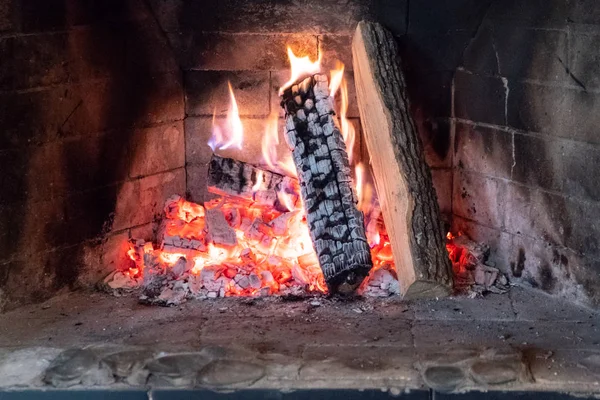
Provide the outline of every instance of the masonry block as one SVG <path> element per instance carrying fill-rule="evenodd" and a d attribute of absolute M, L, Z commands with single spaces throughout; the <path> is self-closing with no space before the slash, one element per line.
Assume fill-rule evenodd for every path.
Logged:
<path fill-rule="evenodd" d="M 573 33 L 569 42 L 570 48 L 570 70 L 574 77 L 583 85 L 589 89 L 600 89 L 600 34 L 583 34 Z"/>
<path fill-rule="evenodd" d="M 480 1 L 476 0 L 427 0 L 411 3 L 409 9 L 409 22 L 408 33 L 428 32 L 429 33 L 435 32 L 442 33 L 454 30 L 459 30 L 474 31 L 479 25 L 484 17 L 491 0 Z"/>
<path fill-rule="evenodd" d="M 39 90 L 15 93 L 11 92 L 0 93 L 0 121 L 3 121 L 3 134 L 0 138 L 0 149 L 10 148 L 42 143 L 60 138 L 99 132 L 113 128 L 135 126 L 144 126 L 183 119 L 183 92 L 179 76 L 174 73 L 131 77 L 106 81 L 97 81 L 51 87 Z"/>
<path fill-rule="evenodd" d="M 345 70 L 350 72 L 353 71 L 352 56 L 352 48 L 351 50 L 352 39 L 352 35 L 321 35 L 319 38 L 319 48 L 322 55 L 322 70 L 326 72 L 336 68 L 338 61 L 345 65 Z"/>
<path fill-rule="evenodd" d="M 184 167 L 176 170 L 158 174 L 126 182 L 119 188 L 115 210 L 115 217 L 111 228 L 116 231 L 127 228 L 148 223 L 159 217 L 163 209 L 165 200 L 174 194 L 185 195 L 185 172 Z"/>
<path fill-rule="evenodd" d="M 453 180 L 453 198 L 452 205 L 454 214 L 480 223 L 487 226 L 492 227 L 501 228 L 503 223 L 503 218 L 505 210 L 505 188 L 503 183 L 499 180 L 475 173 L 468 172 L 459 168 L 455 170 Z"/>
<path fill-rule="evenodd" d="M 291 47 L 298 56 L 308 55 L 315 61 L 317 57 L 317 36 L 302 34 L 245 34 L 207 33 L 197 32 L 168 33 L 168 37 L 181 65 L 185 69 L 218 70 L 266 70 L 285 69 L 289 68 L 287 53 L 287 46 Z"/>
<path fill-rule="evenodd" d="M 212 116 L 214 111 L 219 116 L 225 116 L 230 103 L 230 95 L 227 82 L 231 83 L 239 110 L 240 116 L 266 117 L 269 113 L 269 105 L 270 96 L 277 93 L 270 93 L 269 86 L 270 75 L 268 71 L 186 71 L 185 76 L 186 106 L 186 114 L 192 116 Z"/>
<path fill-rule="evenodd" d="M 186 162 L 193 164 L 207 165 L 210 161 L 213 151 L 207 144 L 212 134 L 212 118 L 208 117 L 191 117 L 186 119 L 185 124 L 186 148 Z M 230 148 L 223 150 L 216 150 L 216 154 L 225 157 L 229 157 L 242 161 L 258 165 L 263 164 L 262 147 L 262 138 L 266 132 L 268 119 L 243 118 L 242 123 L 244 130 L 244 137 L 242 145 L 242 149 L 234 148 Z M 279 144 L 277 148 L 277 154 L 281 156 L 290 152 L 283 138 L 283 120 L 279 120 Z M 216 119 L 217 123 L 222 123 L 223 119 Z"/>
<path fill-rule="evenodd" d="M 471 39 L 471 34 L 462 30 L 440 33 L 425 31 L 426 32 L 411 33 L 398 38 L 403 65 L 408 69 L 415 70 L 421 74 L 432 72 L 449 71 L 454 71 L 462 62 L 464 52 Z"/>
<path fill-rule="evenodd" d="M 568 80 L 567 69 L 568 58 L 567 51 L 567 35 L 564 31 L 532 29 L 511 25 L 494 25 L 486 24 L 478 32 L 465 51 L 464 67 L 475 73 L 489 75 L 498 75 L 510 78 L 529 79 L 541 81 L 554 81 L 563 82 Z"/>
<path fill-rule="evenodd" d="M 207 187 L 208 164 L 195 164 L 186 166 L 187 182 L 187 199 L 194 202 L 202 204 L 209 199 L 209 195 Z"/>
<path fill-rule="evenodd" d="M 455 136 L 455 151 L 456 151 L 454 163 L 458 167 L 483 174 L 503 178 L 510 178 L 513 163 L 512 152 L 512 142 L 513 134 L 504 130 L 481 126 L 457 122 Z"/>
<path fill-rule="evenodd" d="M 189 0 L 173 2 L 161 0 L 152 0 L 151 4 L 164 29 L 169 32 L 192 30 L 202 27 L 202 31 L 240 32 L 259 33 L 292 32 L 321 33 L 332 32 L 337 33 L 342 32 L 351 33 L 356 23 L 368 15 L 369 2 L 364 0 L 349 2 L 326 2 L 315 0 L 311 0 L 300 3 L 265 0 L 225 0 L 214 3 L 208 8 L 205 3 Z"/>
<path fill-rule="evenodd" d="M 19 0 L 19 15 L 21 23 L 20 30 L 27 32 L 57 30 L 61 30 L 69 27 L 85 25 L 99 25 L 123 21 L 140 20 L 147 18 L 148 14 L 142 0 L 107 0 L 99 2 L 92 0 Z"/>
<path fill-rule="evenodd" d="M 375 0 L 373 3 L 373 12 L 378 22 L 384 26 L 395 35 L 405 35 L 407 30 L 408 10 L 408 0 Z"/>
<path fill-rule="evenodd" d="M 13 26 L 12 16 L 13 6 L 13 0 L 0 0 L 0 31 L 4 31 L 11 30 Z"/>
<path fill-rule="evenodd" d="M 493 1 L 488 12 L 488 18 L 494 20 L 500 21 L 504 24 L 543 28 L 561 28 L 566 26 L 569 16 L 572 12 L 573 2 L 566 0 L 532 0 L 525 2 L 517 0 L 502 0 L 500 1 Z"/>
<path fill-rule="evenodd" d="M 434 188 L 435 188 L 441 213 L 448 215 L 452 214 L 452 179 L 453 171 L 450 169 L 432 169 L 431 171 Z"/>
<path fill-rule="evenodd" d="M 160 125 L 156 127 L 138 130 L 134 135 L 136 139 L 131 141 L 131 148 L 128 153 L 131 161 L 129 172 L 129 177 L 136 177 L 149 175 L 182 167 L 185 165 L 185 141 L 183 121 L 178 121 L 173 123 Z"/>
<path fill-rule="evenodd" d="M 454 111 L 456 117 L 477 122 L 481 122 L 499 125 L 504 125 L 506 120 L 506 101 L 507 91 L 501 78 L 492 77 L 484 77 L 472 74 L 460 70 L 456 72 L 454 80 Z"/>
<path fill-rule="evenodd" d="M 600 137 L 596 128 L 600 123 L 600 115 L 594 111 L 600 103 L 600 95 L 576 89 L 546 86 L 530 83 L 510 83 L 510 94 L 508 98 L 508 119 L 509 125 L 518 129 L 548 134 L 559 137 L 569 138 L 575 140 L 594 143 L 600 143 Z"/>

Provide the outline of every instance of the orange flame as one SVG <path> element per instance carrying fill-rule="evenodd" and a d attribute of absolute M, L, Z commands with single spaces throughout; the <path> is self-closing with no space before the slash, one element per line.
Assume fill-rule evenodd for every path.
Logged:
<path fill-rule="evenodd" d="M 282 85 L 279 91 L 279 95 L 281 96 L 286 88 L 291 86 L 298 81 L 301 77 L 318 73 L 321 68 L 321 62 L 322 54 L 320 51 L 317 61 L 313 62 L 310 60 L 309 56 L 297 57 L 289 46 L 287 48 L 288 57 L 290 61 L 291 69 L 291 74 L 290 78 L 286 83 Z"/>
<path fill-rule="evenodd" d="M 355 144 L 355 137 L 356 135 L 354 127 L 349 121 L 346 117 L 347 113 L 348 105 L 348 95 L 347 82 L 345 78 L 341 81 L 341 105 L 339 115 L 340 113 L 340 127 L 342 135 L 346 145 L 349 161 L 352 164 L 354 146 Z"/>
<path fill-rule="evenodd" d="M 278 122 L 278 116 L 276 113 L 272 113 L 268 119 L 267 124 L 264 135 L 262 139 L 261 145 L 262 155 L 265 162 L 269 167 L 273 169 L 277 168 L 278 163 L 277 158 L 277 147 L 279 143 L 278 128 L 277 130 Z"/>
<path fill-rule="evenodd" d="M 358 209 L 363 211 L 363 195 L 364 173 L 364 167 L 362 163 L 358 163 L 355 167 L 355 177 L 356 181 L 355 184 L 358 201 Z"/>
<path fill-rule="evenodd" d="M 333 98 L 340 86 L 344 77 L 344 65 L 338 61 L 335 69 L 330 71 L 330 81 L 329 86 L 330 96 Z"/>
<path fill-rule="evenodd" d="M 226 117 L 224 126 L 222 128 L 216 124 L 216 109 L 213 114 L 213 122 L 212 135 L 208 143 L 208 144 L 214 152 L 216 149 L 223 150 L 233 147 L 240 149 L 242 148 L 243 138 L 243 126 L 239 114 L 239 110 L 230 81 L 228 85 L 230 96 L 230 102 Z"/>

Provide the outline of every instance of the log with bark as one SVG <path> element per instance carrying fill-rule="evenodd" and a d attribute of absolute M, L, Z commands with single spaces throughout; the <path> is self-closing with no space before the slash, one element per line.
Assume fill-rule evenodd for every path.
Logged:
<path fill-rule="evenodd" d="M 292 152 L 300 185 L 300 191 L 307 217 L 311 238 L 330 293 L 349 293 L 354 291 L 368 274 L 372 266 L 370 250 L 366 237 L 362 213 L 357 208 L 357 198 L 354 191 L 346 149 L 341 133 L 334 124 L 332 103 L 326 75 L 314 75 L 285 90 L 282 96 L 282 106 L 286 112 L 286 141 Z"/>
<path fill-rule="evenodd" d="M 402 292 L 405 298 L 437 297 L 449 294 L 452 287 L 452 270 L 446 249 L 438 204 L 429 169 L 424 158 L 423 147 L 411 115 L 404 76 L 400 68 L 400 60 L 395 40 L 392 34 L 376 23 L 360 22 L 354 35 L 352 46 L 354 72 L 358 103 L 362 126 L 368 150 L 372 160 L 372 169 L 386 227 L 389 235 Z"/>
<path fill-rule="evenodd" d="M 241 161 L 213 155 L 209 164 L 207 185 L 209 192 L 224 196 L 232 196 L 250 202 L 254 202 L 267 207 L 273 207 L 280 211 L 287 211 L 286 200 L 282 196 L 286 196 L 288 201 L 295 205 L 300 197 L 298 181 L 294 178 L 278 174 Z"/>

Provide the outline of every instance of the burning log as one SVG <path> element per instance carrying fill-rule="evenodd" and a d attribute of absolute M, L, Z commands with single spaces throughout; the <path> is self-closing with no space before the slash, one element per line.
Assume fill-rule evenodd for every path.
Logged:
<path fill-rule="evenodd" d="M 394 258 L 402 292 L 405 298 L 437 297 L 449 294 L 452 287 L 452 269 L 445 246 L 438 204 L 429 169 L 424 160 L 423 149 L 410 110 L 403 73 L 400 69 L 399 55 L 393 35 L 378 24 L 361 22 L 356 29 L 352 46 L 354 70 L 359 110 L 368 149 L 372 157 L 372 167 L 386 227 L 390 236 Z"/>
<path fill-rule="evenodd" d="M 296 179 L 265 170 L 247 163 L 228 158 L 224 158 L 213 154 L 209 165 L 207 186 L 210 192 L 223 196 L 231 196 L 266 206 L 273 207 L 280 211 L 285 211 L 294 206 L 299 198 L 299 187 Z"/>
<path fill-rule="evenodd" d="M 353 186 L 346 147 L 341 134 L 332 119 L 333 109 L 326 75 L 314 75 L 283 91 L 282 106 L 286 112 L 286 141 L 292 152 L 300 183 L 301 194 L 306 212 L 312 242 L 318 256 L 320 265 L 330 292 L 352 292 L 357 288 L 372 268 L 370 249 L 366 238 L 362 213 L 356 207 L 357 199 Z"/>

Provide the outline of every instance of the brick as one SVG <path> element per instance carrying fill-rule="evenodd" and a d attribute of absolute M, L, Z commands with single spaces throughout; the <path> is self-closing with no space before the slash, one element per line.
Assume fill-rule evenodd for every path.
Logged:
<path fill-rule="evenodd" d="M 562 164 L 561 184 L 562 192 L 569 196 L 576 197 L 583 200 L 600 201 L 600 175 L 589 172 L 600 170 L 600 148 L 583 143 L 565 140 L 555 140 L 552 152 L 557 154 Z"/>
<path fill-rule="evenodd" d="M 117 201 L 114 208 L 115 216 L 112 226 L 113 230 L 119 230 L 134 226 L 145 224 L 151 222 L 162 212 L 165 200 L 174 194 L 185 195 L 185 170 L 182 168 L 174 171 L 167 172 L 138 179 L 124 183 L 120 188 L 118 194 Z"/>
<path fill-rule="evenodd" d="M 106 24 L 119 21 L 141 20 L 149 16 L 142 0 L 109 0 L 100 2 L 92 0 L 19 0 L 19 15 L 21 22 L 21 30 L 26 32 L 56 30 L 74 26 Z"/>
<path fill-rule="evenodd" d="M 463 71 L 457 71 L 454 80 L 454 111 L 456 117 L 474 121 L 501 125 L 505 124 L 506 112 L 506 92 L 503 82 L 500 78 L 488 77 L 484 77 L 467 73 Z"/>
<path fill-rule="evenodd" d="M 11 30 L 13 26 L 12 20 L 13 0 L 0 0 L 0 31 L 4 31 Z"/>
<path fill-rule="evenodd" d="M 151 4 L 164 29 L 169 32 L 192 30 L 202 27 L 202 31 L 270 33 L 305 32 L 309 33 L 344 32 L 351 32 L 357 23 L 367 15 L 369 2 L 364 0 L 349 2 L 327 2 L 312 0 L 299 3 L 282 2 L 271 0 L 226 0 L 215 3 L 208 7 L 204 4 L 191 0 L 172 2 L 161 0 L 152 0 Z"/>
<path fill-rule="evenodd" d="M 212 155 L 212 151 L 207 144 L 212 133 L 212 118 L 204 117 L 191 117 L 186 119 L 185 124 L 186 148 L 186 162 L 194 164 L 207 165 Z M 224 150 L 217 150 L 216 153 L 221 156 L 233 158 L 242 161 L 254 164 L 261 164 L 263 159 L 262 156 L 262 140 L 267 124 L 267 119 L 255 119 L 243 118 L 242 122 L 244 129 L 244 137 L 242 149 L 231 148 Z M 280 120 L 279 138 L 280 138 L 277 154 L 281 156 L 289 152 L 282 136 L 283 120 Z"/>
<path fill-rule="evenodd" d="M 463 0 L 458 1 L 454 0 L 427 0 L 410 4 L 409 11 L 409 22 L 408 33 L 427 32 L 431 33 L 433 32 L 444 33 L 453 30 L 461 30 L 474 31 L 480 24 L 486 12 L 491 1 Z"/>
<path fill-rule="evenodd" d="M 214 111 L 220 116 L 226 115 L 230 102 L 230 96 L 227 82 L 231 83 L 238 107 L 241 116 L 267 117 L 269 113 L 269 99 L 271 95 L 278 95 L 269 91 L 269 71 L 242 71 L 238 72 L 224 71 L 186 71 L 185 76 L 186 104 L 186 114 L 191 116 L 208 115 L 212 116 Z"/>
<path fill-rule="evenodd" d="M 452 101 L 451 96 L 453 72 L 424 72 L 413 70 L 406 70 L 406 77 L 408 92 L 413 116 L 422 115 L 422 118 L 429 119 L 443 117 L 447 118 L 451 116 L 451 105 Z"/>
<path fill-rule="evenodd" d="M 531 29 L 506 25 L 485 25 L 479 30 L 477 35 L 469 44 L 465 51 L 464 68 L 476 73 L 488 75 L 499 75 L 510 78 L 521 78 L 543 81 L 566 81 L 568 77 L 566 71 L 567 59 L 567 35 L 564 31 Z"/>
<path fill-rule="evenodd" d="M 208 193 L 207 186 L 207 180 L 208 164 L 196 164 L 186 166 L 187 182 L 187 196 L 188 200 L 201 204 L 209 199 L 210 194 Z"/>
<path fill-rule="evenodd" d="M 504 184 L 499 180 L 474 173 L 468 172 L 457 168 L 454 173 L 453 182 L 453 198 L 452 205 L 454 214 L 480 223 L 487 226 L 500 228 L 502 227 L 505 202 L 505 191 Z"/>
<path fill-rule="evenodd" d="M 425 159 L 428 165 L 433 168 L 443 168 L 452 166 L 452 153 L 450 148 L 452 140 L 451 136 L 452 132 L 449 120 L 440 118 L 428 118 L 421 114 L 420 109 L 414 116 L 416 125 L 423 144 Z"/>
<path fill-rule="evenodd" d="M 514 25 L 545 28 L 560 28 L 566 26 L 572 5 L 571 0 L 532 0 L 525 2 L 516 0 L 493 1 L 487 14 L 489 19 L 502 21 Z"/>
<path fill-rule="evenodd" d="M 0 119 L 3 123 L 4 133 L 0 139 L 0 149 L 12 148 L 55 140 L 59 138 L 98 132 L 114 128 L 127 126 L 141 126 L 182 119 L 184 115 L 182 86 L 178 74 L 168 73 L 155 75 L 131 77 L 108 81 L 88 82 L 17 93 L 0 93 Z"/>
<path fill-rule="evenodd" d="M 137 139 L 131 141 L 131 149 L 129 153 L 129 157 L 131 161 L 129 172 L 129 177 L 135 177 L 148 175 L 173 169 L 183 167 L 185 163 L 185 141 L 183 121 L 179 121 L 174 123 L 162 125 L 155 127 L 141 130 L 133 136 Z"/>
<path fill-rule="evenodd" d="M 286 48 L 290 46 L 298 56 L 309 55 L 313 60 L 317 60 L 317 36 L 301 34 L 238 34 L 191 32 L 189 33 L 170 33 L 168 36 L 181 65 L 185 69 L 218 70 L 265 70 L 288 69 L 289 65 Z"/>
<path fill-rule="evenodd" d="M 597 4 L 594 0 L 579 0 L 572 3 L 568 11 L 568 21 L 577 23 L 586 24 L 592 24 L 596 25 L 600 24 L 600 11 Z"/>
<path fill-rule="evenodd" d="M 352 56 L 352 35 L 321 35 L 319 38 L 319 48 L 322 55 L 322 71 L 329 71 L 337 67 L 337 62 L 344 64 L 346 71 L 353 71 Z"/>
<path fill-rule="evenodd" d="M 600 89 L 600 70 L 598 66 L 600 65 L 600 35 L 581 34 L 573 33 L 570 40 L 570 66 L 571 72 L 587 89 Z"/>
<path fill-rule="evenodd" d="M 550 141 L 539 138 L 526 135 L 515 134 L 514 139 L 514 154 L 515 164 L 512 178 L 516 181 L 532 186 L 537 186 L 545 189 L 561 191 L 563 185 L 564 165 L 564 153 L 560 151 L 560 145 L 555 141 Z"/>
<path fill-rule="evenodd" d="M 447 33 L 426 32 L 412 33 L 398 38 L 403 64 L 406 69 L 415 70 L 421 74 L 429 72 L 450 71 L 454 71 L 462 62 L 464 50 L 471 39 L 471 35 L 467 32 L 461 31 L 456 32 L 452 31 Z"/>
<path fill-rule="evenodd" d="M 395 35 L 402 35 L 406 34 L 407 30 L 408 0 L 377 0 L 373 2 L 373 12 L 377 21 L 383 25 Z"/>
<path fill-rule="evenodd" d="M 599 94 L 572 89 L 539 85 L 531 83 L 521 83 L 515 84 L 511 83 L 508 101 L 508 121 L 510 126 L 523 130 L 544 133 L 559 137 L 563 137 L 591 143 L 600 143 L 600 137 L 597 133 L 597 127 L 600 123 L 600 116 L 594 111 L 598 106 L 600 99 Z"/>
<path fill-rule="evenodd" d="M 512 156 L 512 134 L 504 130 L 467 124 L 456 122 L 455 143 L 456 154 L 455 157 L 455 165 L 465 169 L 487 175 L 503 178 L 510 178 L 513 161 Z"/>
<path fill-rule="evenodd" d="M 440 213 L 449 215 L 452 214 L 452 176 L 453 172 L 449 169 L 431 169 L 433 184 L 436 191 L 438 202 L 440 209 Z"/>

